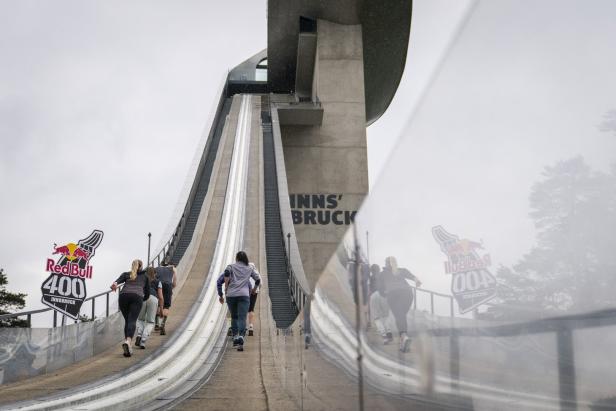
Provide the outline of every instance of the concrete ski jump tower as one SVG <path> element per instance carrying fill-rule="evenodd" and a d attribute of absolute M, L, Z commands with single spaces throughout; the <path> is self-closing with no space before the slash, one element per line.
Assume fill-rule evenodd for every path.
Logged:
<path fill-rule="evenodd" d="M 368 192 L 366 126 L 376 120 L 385 110 L 393 98 L 404 69 L 410 29 L 411 0 L 388 0 L 376 2 L 356 0 L 329 2 L 314 0 L 269 0 L 268 8 L 268 86 L 273 104 L 277 105 L 287 174 L 290 206 L 304 270 L 312 288 L 337 247 Z"/>

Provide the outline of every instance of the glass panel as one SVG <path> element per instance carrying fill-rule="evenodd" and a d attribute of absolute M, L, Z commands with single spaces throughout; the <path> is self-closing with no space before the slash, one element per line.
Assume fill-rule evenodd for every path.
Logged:
<path fill-rule="evenodd" d="M 417 405 L 485 410 L 560 409 L 575 405 L 586 408 L 613 401 L 616 377 L 608 347 L 613 345 L 616 304 L 612 291 L 616 285 L 616 100 L 616 59 L 613 54 L 615 4 L 596 2 L 581 10 L 578 4 L 547 0 L 529 7 L 514 1 L 478 2 L 439 68 L 356 220 L 357 237 L 350 232 L 317 284 L 311 319 L 318 350 L 329 363 L 356 379 L 357 387 L 346 386 L 340 391 L 364 405 L 381 408 Z"/>

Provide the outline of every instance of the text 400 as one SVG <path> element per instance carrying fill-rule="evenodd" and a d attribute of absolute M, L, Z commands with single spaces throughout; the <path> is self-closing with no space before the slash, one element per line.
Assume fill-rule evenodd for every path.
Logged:
<path fill-rule="evenodd" d="M 82 279 L 73 277 L 52 275 L 43 285 L 43 289 L 49 290 L 49 294 L 55 294 L 56 290 L 60 296 L 71 296 L 77 298 L 85 298 L 85 288 Z"/>
<path fill-rule="evenodd" d="M 478 271 L 471 271 L 463 273 L 456 273 L 453 278 L 452 285 L 452 291 L 455 293 L 461 293 L 469 291 L 476 291 L 481 289 L 485 289 L 496 286 L 496 282 L 492 275 L 483 270 Z"/>

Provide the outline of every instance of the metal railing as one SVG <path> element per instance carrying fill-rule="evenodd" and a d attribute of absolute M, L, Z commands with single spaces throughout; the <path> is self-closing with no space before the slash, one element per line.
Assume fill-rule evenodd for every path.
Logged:
<path fill-rule="evenodd" d="M 54 328 L 58 326 L 58 312 L 52 308 L 43 308 L 45 309 L 32 310 L 23 312 L 0 315 L 0 321 L 5 320 L 22 317 L 26 317 L 27 327 L 31 329 L 32 315 L 53 311 L 53 326 Z M 95 310 L 96 304 L 96 298 L 104 296 L 105 298 L 105 317 L 109 317 L 110 313 L 110 300 L 109 296 L 113 291 L 109 290 L 89 297 L 84 300 L 84 302 L 91 301 L 91 319 L 94 320 L 96 312 Z M 65 325 L 63 320 L 61 325 Z M 78 320 L 74 320 L 75 324 Z M 81 310 L 79 314 L 81 316 Z"/>
<path fill-rule="evenodd" d="M 160 266 L 166 259 L 170 259 L 173 255 L 177 246 L 179 237 L 184 229 L 186 218 L 186 212 L 184 212 L 181 217 L 179 222 L 175 230 L 169 239 L 162 247 L 160 251 L 149 260 L 148 265 L 153 266 L 156 262 L 156 266 Z M 190 198 L 187 207 L 190 203 L 191 199 Z"/>
<path fill-rule="evenodd" d="M 301 284 L 297 278 L 291 262 L 291 248 L 290 244 L 291 238 L 291 234 L 287 232 L 287 244 L 285 256 L 285 259 L 287 271 L 289 288 L 291 293 L 291 298 L 299 313 L 305 307 L 307 299 L 310 298 L 311 291 Z"/>
<path fill-rule="evenodd" d="M 290 244 L 291 238 L 291 234 L 287 232 L 287 251 L 285 254 L 285 259 L 287 270 L 289 289 L 291 293 L 291 299 L 296 308 L 298 313 L 303 312 L 303 322 L 301 326 L 301 331 L 304 335 L 304 345 L 305 349 L 309 349 L 312 338 L 311 325 L 310 310 L 312 295 L 311 290 L 301 283 L 297 278 L 290 258 L 291 248 Z"/>
<path fill-rule="evenodd" d="M 455 317 L 454 303 L 454 299 L 452 295 L 445 294 L 412 286 L 411 287 L 413 290 L 413 310 L 417 310 L 417 305 L 418 299 L 417 293 L 419 292 L 424 293 L 429 295 L 430 299 L 430 312 L 432 315 L 436 315 L 435 308 L 435 297 L 439 297 L 447 299 L 449 302 L 449 313 L 452 318 Z"/>
<path fill-rule="evenodd" d="M 558 367 L 558 381 L 560 404 L 561 410 L 576 409 L 577 397 L 576 386 L 574 331 L 579 330 L 610 326 L 616 325 L 616 309 L 607 309 L 588 313 L 548 318 L 518 323 L 471 327 L 462 327 L 440 328 L 426 330 L 429 334 L 435 337 L 450 337 L 450 346 L 451 388 L 457 391 L 460 374 L 460 353 L 459 338 L 464 337 L 471 337 L 493 338 L 517 336 L 547 333 L 554 333 L 555 337 Z M 411 331 L 409 336 L 416 336 L 420 331 Z"/>

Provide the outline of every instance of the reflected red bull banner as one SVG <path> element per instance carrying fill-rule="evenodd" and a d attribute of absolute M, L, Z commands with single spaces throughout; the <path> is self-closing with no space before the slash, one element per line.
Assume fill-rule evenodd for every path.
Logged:
<path fill-rule="evenodd" d="M 485 255 L 478 260 L 465 260 L 454 262 L 448 261 L 444 262 L 445 270 L 445 274 L 452 274 L 461 273 L 473 270 L 485 269 L 491 265 L 491 259 L 489 255 Z"/>
<path fill-rule="evenodd" d="M 82 305 L 87 296 L 85 279 L 92 279 L 93 267 L 89 264 L 102 240 L 103 232 L 95 229 L 89 236 L 75 243 L 71 242 L 63 245 L 54 244 L 52 255 L 58 255 L 57 261 L 52 258 L 47 258 L 45 271 L 50 273 L 41 286 L 42 296 L 42 303 L 71 318 L 77 319 Z"/>
<path fill-rule="evenodd" d="M 464 314 L 487 302 L 496 296 L 496 279 L 487 268 L 491 265 L 491 259 L 489 254 L 480 255 L 478 250 L 483 250 L 483 244 L 469 239 L 461 239 L 457 236 L 449 233 L 441 226 L 432 227 L 433 236 L 448 259 L 444 264 L 446 274 L 452 274 L 452 293 L 458 304 L 460 313 Z"/>

